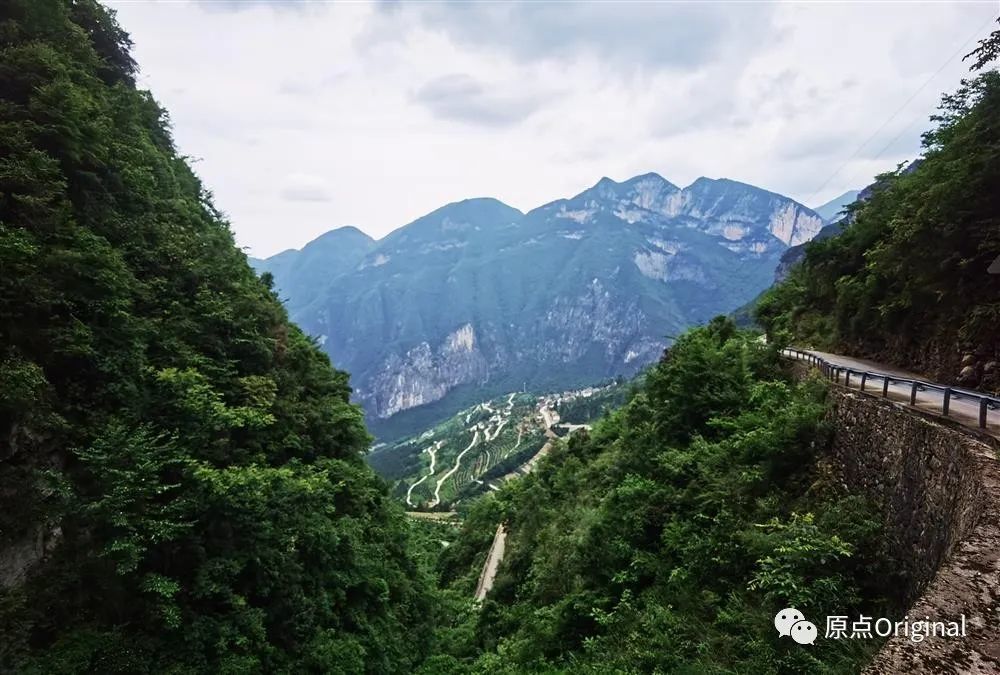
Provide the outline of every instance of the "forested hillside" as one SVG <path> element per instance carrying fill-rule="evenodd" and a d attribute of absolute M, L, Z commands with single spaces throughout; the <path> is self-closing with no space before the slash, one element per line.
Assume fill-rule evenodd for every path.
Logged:
<path fill-rule="evenodd" d="M 0 672 L 24 673 L 714 673 L 855 672 L 879 641 L 831 640 L 806 647 L 778 637 L 771 622 L 777 609 L 793 605 L 807 615 L 898 616 L 897 580 L 873 506 L 847 491 L 827 452 L 826 384 L 818 377 L 793 377 L 777 350 L 786 338 L 850 350 L 997 388 L 1000 341 L 1000 277 L 986 271 L 1000 252 L 1000 74 L 986 72 L 946 99 L 919 168 L 887 176 L 840 234 L 808 247 L 803 264 L 760 302 L 760 318 L 774 338 L 766 342 L 721 317 L 681 335 L 639 383 L 585 400 L 555 394 L 551 407 L 572 423 L 605 414 L 592 428 L 548 440 L 533 473 L 473 488 L 516 467 L 543 442 L 535 411 L 551 429 L 549 404 L 515 393 L 526 372 L 557 379 L 567 364 L 634 367 L 660 354 L 664 330 L 703 320 L 727 297 L 749 298 L 769 277 L 760 263 L 815 234 L 818 217 L 790 200 L 733 182 L 702 179 L 682 190 L 651 174 L 621 184 L 608 181 L 525 216 L 489 199 L 455 205 L 376 244 L 356 230 L 340 230 L 303 251 L 268 261 L 270 273 L 257 278 L 209 194 L 173 145 L 167 114 L 137 85 L 129 38 L 96 0 L 3 0 L 0 4 Z M 399 484 L 400 496 L 417 507 L 451 505 L 458 512 L 412 523 L 360 455 L 371 443 L 345 373 L 333 367 L 319 345 L 290 322 L 272 280 L 295 267 L 298 282 L 313 284 L 316 327 L 347 353 L 389 348 L 388 367 L 367 354 L 372 381 L 388 381 L 383 412 L 419 405 L 460 386 L 508 386 L 505 400 L 482 402 L 454 423 L 410 440 L 382 466 L 404 477 L 417 469 L 428 485 Z M 471 600 L 484 559 L 497 531 L 507 532 L 505 557 L 484 603 Z M 414 344 L 382 329 L 402 316 L 424 328 L 416 298 L 439 325 Z M 357 274 L 350 299 L 323 273 L 330 254 Z M 429 440 L 458 452 L 430 492 Z M 371 280 L 392 270 L 422 273 L 432 293 L 419 299 L 410 276 L 380 286 Z M 353 304 L 387 314 L 340 321 Z M 531 332 L 499 319 L 525 314 L 537 317 Z M 440 318 L 443 304 L 469 311 L 458 323 Z M 455 377 L 432 382 L 427 369 L 444 363 Z M 998 34 L 978 55 L 996 57 Z M 626 279 L 613 294 L 600 279 Z M 489 370 L 514 359 L 521 370 Z M 525 342 L 501 343 L 506 330 Z"/>
<path fill-rule="evenodd" d="M 298 251 L 287 251 L 255 264 L 259 271 L 272 273 L 293 319 L 309 333 L 318 336 L 326 353 L 350 370 L 370 428 L 384 442 L 421 431 L 471 404 L 512 390 L 548 391 L 582 387 L 613 376 L 631 377 L 657 359 L 671 336 L 745 303 L 771 284 L 776 263 L 785 250 L 810 239 L 823 226 L 820 216 L 789 198 L 734 180 L 699 178 L 683 189 L 652 172 L 619 182 L 606 178 L 571 198 L 557 200 L 523 213 L 494 199 L 468 199 L 441 207 L 373 243 L 356 231 L 334 230 Z"/>
<path fill-rule="evenodd" d="M 922 372 L 939 380 L 995 390 L 1000 389 L 1000 273 L 989 268 L 1000 255 L 1000 89 L 1000 73 L 992 69 L 968 81 L 953 94 L 944 97 L 933 128 L 924 135 L 924 159 L 917 166 L 880 177 L 869 198 L 853 207 L 850 222 L 841 234 L 807 244 L 803 262 L 794 268 L 786 281 L 772 289 L 759 301 L 758 320 L 774 335 L 789 337 L 797 342 L 873 358 Z M 976 54 L 976 68 L 996 57 L 997 33 Z"/>
<path fill-rule="evenodd" d="M 892 562 L 882 553 L 881 528 L 865 500 L 845 492 L 835 470 L 822 459 L 828 434 L 823 422 L 825 387 L 818 379 L 795 384 L 780 364 L 776 350 L 721 319 L 682 336 L 626 405 L 596 425 L 589 435 L 579 432 L 550 453 L 535 472 L 509 484 L 471 509 L 460 537 L 440 556 L 439 573 L 446 597 L 471 593 L 494 528 L 502 520 L 508 526 L 507 552 L 497 580 L 479 615 L 456 612 L 438 628 L 439 652 L 424 665 L 423 673 L 624 672 L 724 673 L 858 672 L 877 642 L 827 640 L 805 649 L 776 635 L 771 623 L 777 609 L 793 605 L 808 617 L 863 612 L 881 617 L 894 608 Z"/>
<path fill-rule="evenodd" d="M 359 409 L 349 403 L 348 379 L 288 319 L 278 299 L 253 273 L 209 195 L 172 145 L 166 114 L 147 93 L 137 90 L 128 39 L 108 12 L 92 0 L 5 0 L 0 11 L 0 672 L 406 672 L 427 649 L 428 586 L 410 555 L 404 517 L 359 455 L 369 441 Z"/>

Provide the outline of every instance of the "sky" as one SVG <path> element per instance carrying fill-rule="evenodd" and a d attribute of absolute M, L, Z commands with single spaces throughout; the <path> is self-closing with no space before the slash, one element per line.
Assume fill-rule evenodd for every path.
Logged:
<path fill-rule="evenodd" d="M 524 211 L 581 192 L 605 175 L 619 181 L 651 170 L 682 187 L 701 176 L 745 181 L 815 207 L 916 156 L 942 93 L 953 91 L 969 70 L 961 57 L 994 28 L 1000 2 L 823 2 L 801 3 L 731 2 L 375 2 L 311 3 L 271 0 L 122 1 L 108 2 L 133 40 L 140 81 L 169 111 L 176 144 L 214 195 L 216 206 L 229 217 L 238 244 L 259 258 L 297 247 L 338 226 L 353 225 L 377 238 L 447 203 L 473 197 L 494 197 Z"/>

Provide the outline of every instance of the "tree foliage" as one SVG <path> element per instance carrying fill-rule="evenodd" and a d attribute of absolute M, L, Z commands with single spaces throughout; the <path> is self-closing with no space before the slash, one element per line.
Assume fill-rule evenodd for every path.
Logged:
<path fill-rule="evenodd" d="M 981 70 L 1000 56 L 1000 30 L 994 30 L 988 37 L 983 39 L 978 42 L 977 48 L 963 58 L 963 61 L 973 57 L 972 70 Z M 1000 24 L 1000 18 L 996 21 Z"/>
<path fill-rule="evenodd" d="M 852 209 L 853 221 L 840 235 L 807 245 L 804 261 L 793 270 L 786 281 L 767 292 L 757 307 L 758 319 L 774 337 L 851 351 L 923 372 L 953 382 L 967 363 L 962 362 L 964 354 L 977 354 L 978 372 L 965 374 L 965 383 L 997 388 L 997 368 L 991 372 L 984 366 L 1000 356 L 1000 274 L 990 273 L 991 264 L 1000 257 L 1000 123 L 1000 73 L 991 70 L 963 83 L 955 93 L 945 96 L 934 120 L 938 126 L 924 134 L 924 157 L 917 166 L 881 176 L 870 199 Z"/>
<path fill-rule="evenodd" d="M 402 513 L 358 455 L 369 443 L 360 411 L 350 403 L 347 375 L 333 369 L 314 343 L 293 326 L 267 284 L 256 278 L 208 193 L 172 145 L 166 114 L 148 93 L 136 89 L 129 41 L 110 13 L 92 0 L 9 0 L 0 5 L 0 485 L 0 551 L 5 552 L 0 607 L 0 670 L 26 672 L 398 672 L 411 667 L 426 646 L 427 578 L 410 556 Z"/>
<path fill-rule="evenodd" d="M 480 615 L 441 629 L 447 636 L 422 672 L 631 672 L 850 672 L 864 662 L 869 653 L 857 645 L 826 640 L 808 651 L 776 635 L 772 622 L 776 611 L 792 604 L 810 616 L 885 611 L 894 601 L 882 576 L 889 564 L 881 554 L 880 527 L 864 501 L 849 494 L 817 464 L 828 436 L 822 421 L 825 391 L 822 382 L 793 383 L 783 372 L 774 348 L 719 318 L 680 337 L 627 404 L 584 433 L 556 446 L 535 472 L 508 485 L 469 513 L 462 535 L 440 558 L 439 576 L 445 588 L 471 589 L 498 520 L 508 524 L 506 557 Z"/>

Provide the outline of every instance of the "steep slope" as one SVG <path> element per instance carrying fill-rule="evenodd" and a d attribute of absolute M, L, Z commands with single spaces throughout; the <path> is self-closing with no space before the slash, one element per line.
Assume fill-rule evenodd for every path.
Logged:
<path fill-rule="evenodd" d="M 790 247 L 781 255 L 777 266 L 774 272 L 774 283 L 779 283 L 786 278 L 794 266 L 801 262 L 805 255 L 806 248 L 810 243 L 820 241 L 840 234 L 843 230 L 846 217 L 823 226 L 811 241 Z"/>
<path fill-rule="evenodd" d="M 760 247 L 771 249 L 777 246 L 764 235 L 765 231 L 786 246 L 801 244 L 814 236 L 822 226 L 822 221 L 813 211 L 783 196 L 728 179 L 715 180 L 702 177 L 681 192 L 666 214 L 684 216 L 702 221 L 698 228 L 759 252 Z"/>
<path fill-rule="evenodd" d="M 0 4 L 0 471 L 0 672 L 81 672 L 407 672 L 426 647 L 427 583 L 406 550 L 407 529 L 401 513 L 359 455 L 369 442 L 359 409 L 349 403 L 348 379 L 290 323 L 277 297 L 255 276 L 202 186 L 172 146 L 164 111 L 135 86 L 128 39 L 108 13 L 93 1 L 15 0 Z"/>
<path fill-rule="evenodd" d="M 879 515 L 860 498 L 849 495 L 825 455 L 829 436 L 823 431 L 824 389 L 820 382 L 794 383 L 778 362 L 776 349 L 721 319 L 681 335 L 662 362 L 652 367 L 630 401 L 592 427 L 555 444 L 534 471 L 469 505 L 461 532 L 440 555 L 439 579 L 450 592 L 472 596 L 497 526 L 505 530 L 504 558 L 479 614 L 466 618 L 458 612 L 441 637 L 442 649 L 417 672 L 423 675 L 452 672 L 527 673 L 857 673 L 877 644 L 873 641 L 823 640 L 806 650 L 774 631 L 775 608 L 796 607 L 808 617 L 836 614 L 894 616 L 893 597 L 900 586 L 883 547 Z"/>
<path fill-rule="evenodd" d="M 383 238 L 350 272 L 336 278 L 336 292 L 301 302 L 289 271 L 273 267 L 278 284 L 289 296 L 293 318 L 354 374 L 358 396 L 379 431 L 381 419 L 449 397 L 437 411 L 443 418 L 471 401 L 462 391 L 476 389 L 476 400 L 526 386 L 536 390 L 570 387 L 618 375 L 631 375 L 657 358 L 666 344 L 666 337 L 748 301 L 769 284 L 778 256 L 789 246 L 812 237 L 823 224 L 817 214 L 786 198 L 736 181 L 700 179 L 683 190 L 653 173 L 619 183 L 606 178 L 574 197 L 555 201 L 523 214 L 494 200 L 478 199 L 448 205 Z"/>
<path fill-rule="evenodd" d="M 955 94 L 947 95 L 935 120 L 939 126 L 925 134 L 924 158 L 902 170 L 881 176 L 857 209 L 853 209 L 842 233 L 806 247 L 803 262 L 759 302 L 758 318 L 770 332 L 788 335 L 799 342 L 894 364 L 944 382 L 995 389 L 1000 388 L 1000 323 L 1000 275 L 990 273 L 991 264 L 1000 254 L 1000 194 L 996 189 L 1000 176 L 1000 73 L 991 70 L 964 84 Z"/>
<path fill-rule="evenodd" d="M 889 178 L 884 176 L 859 191 L 851 191 L 820 207 L 817 212 L 821 209 L 832 216 L 823 218 L 828 222 L 815 236 L 811 241 L 819 242 L 839 234 L 854 221 L 857 208 L 871 198 L 877 190 L 884 187 Z M 804 259 L 806 247 L 810 241 L 791 247 L 783 253 L 774 274 L 775 284 L 785 280 L 793 267 Z M 906 165 L 898 174 L 904 176 L 910 174 L 918 168 L 923 160 L 919 157 Z"/>
<path fill-rule="evenodd" d="M 338 279 L 338 294 L 317 298 L 312 304 L 293 314 L 308 332 L 318 336 L 327 351 L 342 363 L 349 363 L 360 387 L 361 401 L 382 416 L 438 399 L 457 384 L 483 381 L 489 376 L 483 343 L 489 326 L 496 324 L 502 311 L 491 292 L 500 282 L 502 270 L 482 268 L 479 262 L 493 257 L 518 226 L 522 213 L 491 199 L 474 199 L 446 206 L 387 236 L 351 273 Z"/>

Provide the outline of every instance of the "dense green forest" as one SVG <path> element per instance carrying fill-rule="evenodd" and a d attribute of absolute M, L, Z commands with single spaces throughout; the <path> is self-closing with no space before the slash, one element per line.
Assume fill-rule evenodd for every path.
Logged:
<path fill-rule="evenodd" d="M 847 493 L 826 456 L 826 383 L 795 378 L 778 356 L 777 345 L 790 338 L 953 371 L 971 351 L 976 379 L 997 387 L 985 360 L 997 357 L 1000 278 L 985 271 L 999 253 L 1000 75 L 985 72 L 946 99 L 917 171 L 889 175 L 842 235 L 810 246 L 803 264 L 759 305 L 760 320 L 775 338 L 766 343 L 723 318 L 683 334 L 618 407 L 587 431 L 557 441 L 535 472 L 461 505 L 462 529 L 445 522 L 409 521 L 361 456 L 370 441 L 344 372 L 334 369 L 315 343 L 289 322 L 266 273 L 258 279 L 235 244 L 227 222 L 171 141 L 167 114 L 137 87 L 129 39 L 95 0 L 3 0 L 0 20 L 0 672 L 333 673 L 707 673 L 854 672 L 866 662 L 877 641 L 828 640 L 806 648 L 778 637 L 771 623 L 776 610 L 793 605 L 808 615 L 892 615 L 900 610 L 878 520 L 863 499 Z M 470 597 L 499 523 L 508 526 L 507 553 L 493 590 L 480 607 Z"/>
<path fill-rule="evenodd" d="M 807 244 L 805 257 L 784 282 L 766 293 L 757 306 L 758 321 L 773 335 L 811 345 L 874 358 L 928 374 L 941 380 L 1000 391 L 1000 275 L 987 271 L 1000 254 L 1000 86 L 1000 73 L 991 69 L 963 83 L 955 93 L 945 96 L 938 112 L 932 119 L 936 126 L 924 134 L 924 157 L 918 167 L 881 176 L 870 198 L 851 208 L 851 223 L 841 235 Z M 997 54 L 998 31 L 974 53 L 973 68 L 982 68 Z"/>
<path fill-rule="evenodd" d="M 870 656 L 857 641 L 827 641 L 808 650 L 778 638 L 771 624 L 775 611 L 790 604 L 812 617 L 861 611 L 882 615 L 893 610 L 891 561 L 882 552 L 880 527 L 865 501 L 846 492 L 822 458 L 828 433 L 823 423 L 825 387 L 818 379 L 796 384 L 780 363 L 775 350 L 722 318 L 681 337 L 628 403 L 597 424 L 589 435 L 578 433 L 552 451 L 536 472 L 511 483 L 469 509 L 461 535 L 440 555 L 438 571 L 444 600 L 469 596 L 496 524 L 505 520 L 510 531 L 505 560 L 492 592 L 478 615 L 455 601 L 438 628 L 438 653 L 424 665 L 423 673 L 620 672 L 853 672 Z"/>
<path fill-rule="evenodd" d="M 172 146 L 167 116 L 148 93 L 136 90 L 128 39 L 105 9 L 92 0 L 5 0 L 0 6 L 0 461 L 0 672 L 406 672 L 427 650 L 428 579 L 409 549 L 405 517 L 359 455 L 369 442 L 360 411 L 348 402 L 348 380 L 288 319 L 277 298 L 251 270 L 207 192 Z"/>

